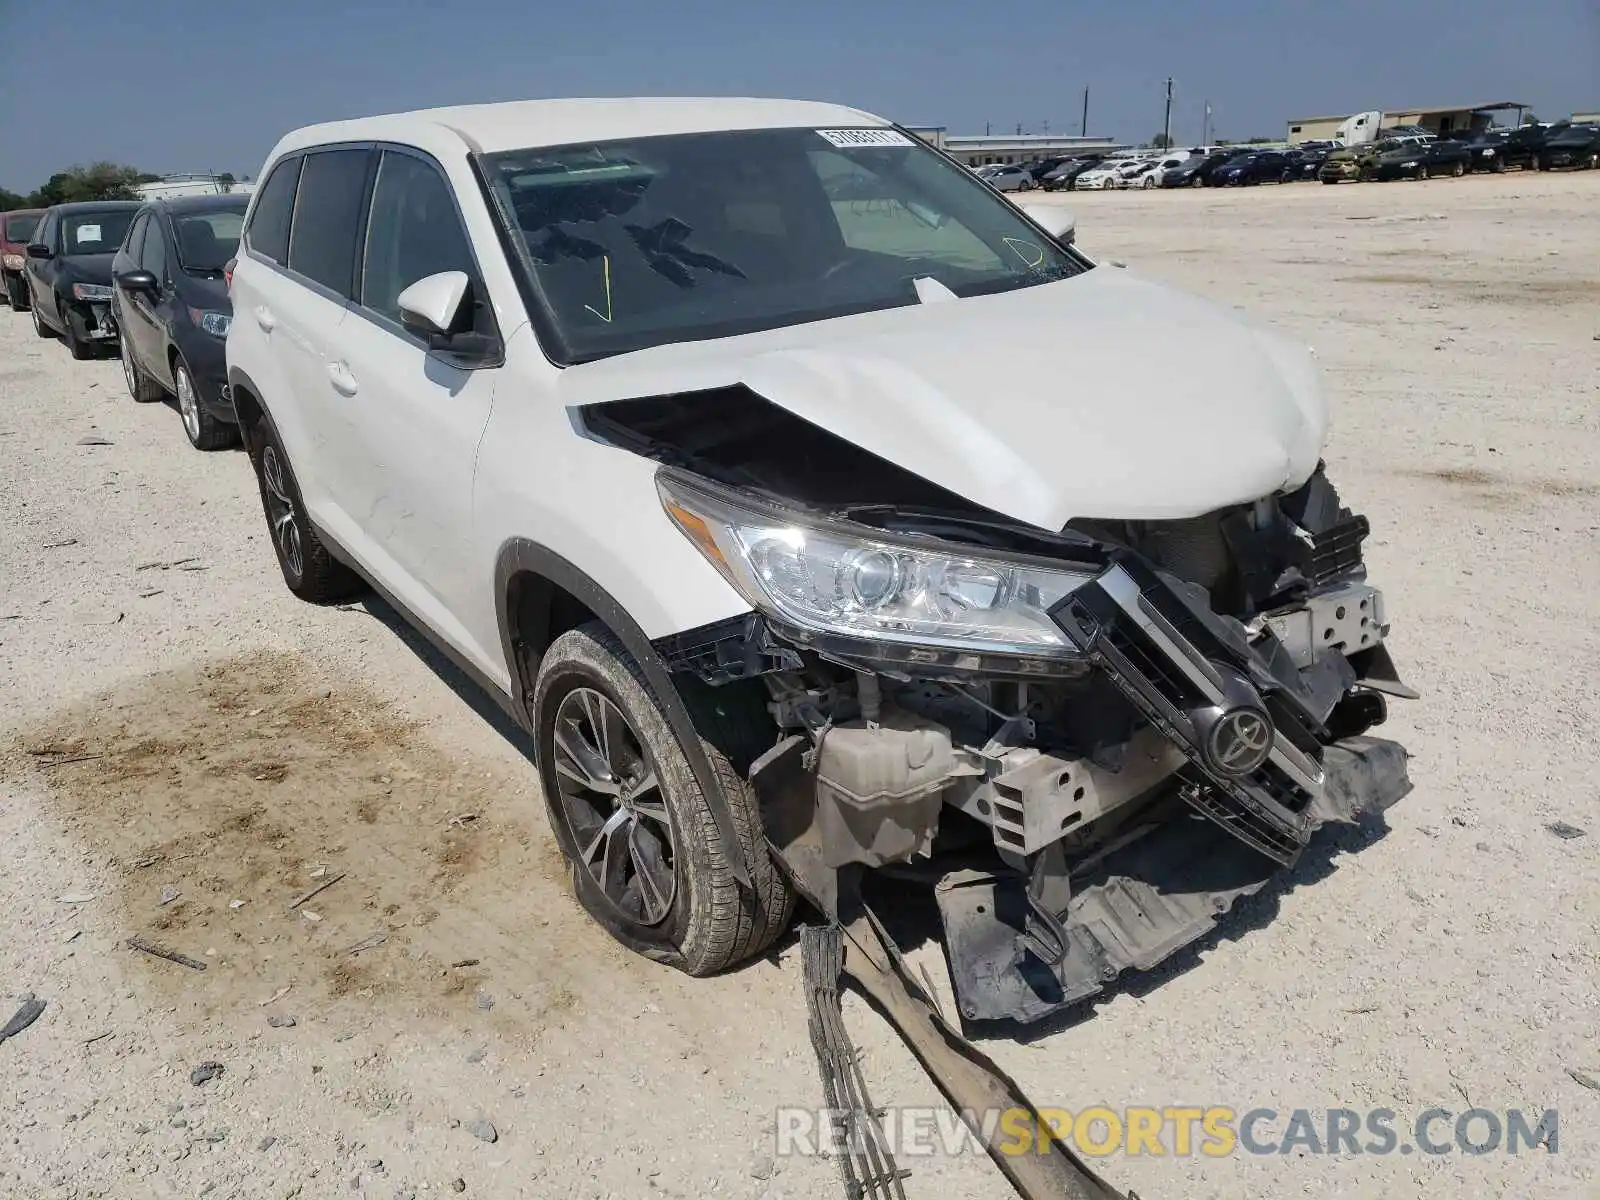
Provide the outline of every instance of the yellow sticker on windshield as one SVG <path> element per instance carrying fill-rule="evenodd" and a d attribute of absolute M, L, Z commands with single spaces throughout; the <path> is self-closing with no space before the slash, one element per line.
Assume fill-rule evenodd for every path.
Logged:
<path fill-rule="evenodd" d="M 1035 243 L 1009 237 L 1001 238 L 1013 252 L 1030 268 L 1037 268 L 1042 264 L 1045 258 L 1045 251 Z"/>

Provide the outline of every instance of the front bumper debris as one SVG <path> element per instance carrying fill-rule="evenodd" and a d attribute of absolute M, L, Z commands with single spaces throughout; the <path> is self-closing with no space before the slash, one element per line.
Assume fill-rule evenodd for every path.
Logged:
<path fill-rule="evenodd" d="M 1239 898 L 1258 892 L 1283 868 L 1216 825 L 1174 807 L 1165 814 L 1153 813 L 1149 820 L 1160 823 L 1141 839 L 1110 856 L 1088 878 L 1074 881 L 1074 893 L 1060 921 L 1067 934 L 1066 954 L 1053 965 L 1023 947 L 1030 920 L 1026 877 L 1016 873 L 965 870 L 948 873 L 934 889 L 946 934 L 947 953 L 961 1017 L 970 1021 L 1036 1021 L 1099 992 L 1126 969 L 1147 970 L 1208 933 Z M 1392 741 L 1362 737 L 1328 747 L 1324 758 L 1325 789 L 1310 812 L 1309 831 L 1328 821 L 1356 822 L 1362 814 L 1387 808 L 1409 792 L 1404 749 Z"/>
<path fill-rule="evenodd" d="M 1410 790 L 1403 746 L 1364 735 L 1325 743 L 1324 704 L 1279 640 L 1270 634 L 1254 645 L 1230 636 L 1227 627 L 1135 558 L 1125 557 L 1060 603 L 1051 615 L 1073 643 L 1115 682 L 1120 691 L 1187 759 L 1173 796 L 1148 816 L 1147 833 L 1107 856 L 1083 877 L 1054 880 L 1059 902 L 1041 911 L 1037 880 L 1016 871 L 954 871 L 935 886 L 959 1008 L 964 1019 L 1034 1021 L 1092 995 L 1127 968 L 1146 970 L 1207 933 L 1239 898 L 1262 889 L 1282 868 L 1293 865 L 1316 829 L 1329 821 L 1351 823 L 1392 806 Z M 1265 731 L 1257 744 L 1245 746 L 1238 730 Z M 1242 714 L 1256 724 L 1229 725 Z"/>

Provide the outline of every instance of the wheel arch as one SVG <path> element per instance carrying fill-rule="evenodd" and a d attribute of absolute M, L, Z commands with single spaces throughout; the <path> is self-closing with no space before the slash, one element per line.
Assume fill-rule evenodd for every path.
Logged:
<path fill-rule="evenodd" d="M 701 745 L 700 734 L 666 664 L 631 614 L 601 585 L 559 553 L 526 538 L 510 538 L 499 548 L 495 569 L 497 621 L 517 707 L 527 731 L 537 740 L 537 731 L 531 707 L 534 685 L 543 655 L 558 636 L 591 620 L 599 621 L 614 633 L 637 662 L 662 708 L 663 715 L 682 748 L 726 847 L 740 846 L 736 825 L 714 770 Z M 749 870 L 737 854 L 731 856 L 732 869 L 741 886 L 752 887 Z"/>
<path fill-rule="evenodd" d="M 260 391 L 246 371 L 231 367 L 228 372 L 230 392 L 238 419 L 241 438 L 248 454 L 255 454 L 255 428 L 266 415 L 266 409 L 260 397 Z"/>

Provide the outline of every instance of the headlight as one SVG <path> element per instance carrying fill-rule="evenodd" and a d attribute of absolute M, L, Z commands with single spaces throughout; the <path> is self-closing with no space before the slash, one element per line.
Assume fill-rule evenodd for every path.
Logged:
<path fill-rule="evenodd" d="M 189 314 L 194 324 L 204 332 L 220 338 L 226 337 L 231 326 L 231 316 L 225 313 L 189 308 Z"/>
<path fill-rule="evenodd" d="M 1095 574 L 975 551 L 930 539 L 902 538 L 867 527 L 733 498 L 678 477 L 658 476 L 658 490 L 667 515 L 751 605 L 781 623 L 806 631 L 948 650 L 990 652 L 1038 657 L 1075 657 L 1077 653 L 1046 614 L 1048 609 Z"/>
<path fill-rule="evenodd" d="M 21 271 L 25 265 L 25 256 L 16 254 L 5 254 L 3 257 L 3 264 L 6 269 Z"/>
<path fill-rule="evenodd" d="M 82 301 L 110 301 L 113 296 L 113 289 L 109 286 L 84 283 L 74 283 L 71 290 L 74 297 Z"/>
<path fill-rule="evenodd" d="M 1418 165 L 1417 161 L 1413 160 L 1412 161 L 1408 161 L 1401 164 L 1403 168 L 1413 168 Z"/>

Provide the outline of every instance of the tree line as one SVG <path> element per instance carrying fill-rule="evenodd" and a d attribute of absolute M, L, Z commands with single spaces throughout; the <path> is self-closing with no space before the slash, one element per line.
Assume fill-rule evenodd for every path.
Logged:
<path fill-rule="evenodd" d="M 84 166 L 73 166 L 52 175 L 41 187 L 25 195 L 0 188 L 0 212 L 24 208 L 44 208 L 59 204 L 106 200 L 130 200 L 139 198 L 137 185 L 158 181 L 161 177 L 134 167 L 108 162 L 97 162 Z M 224 173 L 216 177 L 226 189 L 236 182 L 231 174 Z"/>

